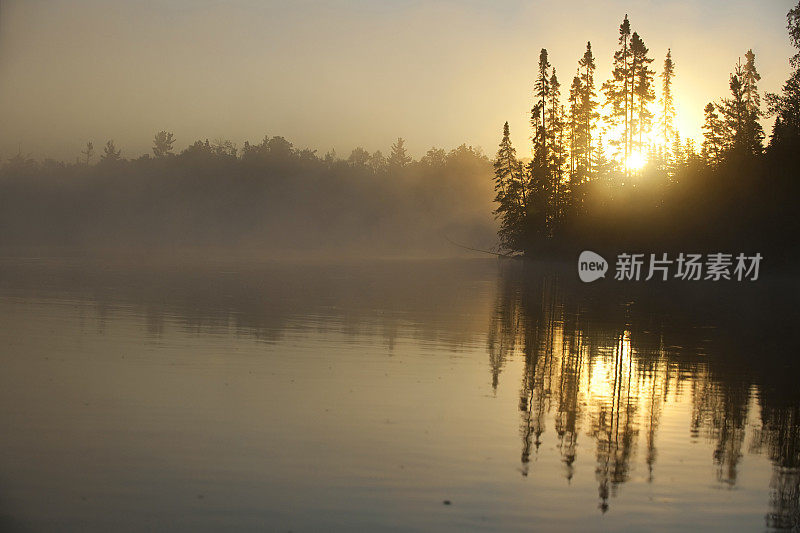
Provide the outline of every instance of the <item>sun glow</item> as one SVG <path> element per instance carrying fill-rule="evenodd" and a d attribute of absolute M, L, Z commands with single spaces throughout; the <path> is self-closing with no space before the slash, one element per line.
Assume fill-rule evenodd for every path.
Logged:
<path fill-rule="evenodd" d="M 627 168 L 631 170 L 640 170 L 646 165 L 647 161 L 645 155 L 640 152 L 634 152 L 628 157 L 627 162 Z"/>

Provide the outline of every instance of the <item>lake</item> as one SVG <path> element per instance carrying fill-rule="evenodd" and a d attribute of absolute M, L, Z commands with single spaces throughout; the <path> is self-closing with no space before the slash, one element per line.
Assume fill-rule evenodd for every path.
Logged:
<path fill-rule="evenodd" d="M 579 282 L 574 265 L 487 259 L 322 262 L 150 261 L 28 258 L 0 260 L 0 529 L 14 531 L 530 531 L 755 531 L 800 528 L 800 365 L 797 360 L 798 282 L 792 276 L 766 272 L 760 281 L 748 283 Z"/>

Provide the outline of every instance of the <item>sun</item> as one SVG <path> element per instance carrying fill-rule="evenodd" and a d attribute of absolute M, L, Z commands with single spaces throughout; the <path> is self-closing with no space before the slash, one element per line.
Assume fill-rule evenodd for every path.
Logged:
<path fill-rule="evenodd" d="M 647 160 L 641 152 L 633 152 L 627 159 L 627 168 L 630 170 L 640 170 L 647 164 Z"/>

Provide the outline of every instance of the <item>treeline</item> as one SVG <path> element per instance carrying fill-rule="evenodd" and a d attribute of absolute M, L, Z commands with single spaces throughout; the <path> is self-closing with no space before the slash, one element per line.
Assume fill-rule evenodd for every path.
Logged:
<path fill-rule="evenodd" d="M 403 139 L 398 139 L 387 156 L 356 147 L 346 159 L 332 152 L 319 157 L 314 150 L 296 148 L 281 136 L 266 137 L 259 143 L 245 143 L 241 150 L 229 141 L 198 141 L 176 154 L 173 134 L 163 131 L 155 135 L 151 154 L 128 160 L 111 140 L 98 155 L 90 142 L 77 162 L 35 161 L 20 154 L 5 163 L 0 170 L 0 246 L 75 246 L 123 248 L 131 246 L 188 246 L 255 247 L 259 249 L 363 251 L 384 254 L 441 251 L 448 245 L 445 238 L 490 246 L 494 241 L 497 226 L 491 215 L 491 161 L 477 149 L 464 145 L 449 151 L 433 148 L 416 162 L 408 155 Z"/>
<path fill-rule="evenodd" d="M 753 250 L 762 247 L 796 253 L 786 239 L 793 239 L 797 226 L 794 203 L 798 190 L 797 154 L 800 150 L 800 51 L 790 61 L 794 72 L 779 94 L 767 94 L 765 106 L 757 85 L 761 78 L 752 49 L 734 65 L 729 80 L 730 94 L 706 105 L 702 144 L 698 147 L 691 138 L 683 141 L 673 122 L 677 111 L 672 85 L 678 69 L 669 49 L 658 74 L 651 67 L 654 60 L 643 38 L 633 30 L 627 14 L 619 28 L 618 49 L 614 51 L 612 72 L 598 88 L 594 51 L 588 42 L 564 100 L 556 69 L 550 65 L 546 48 L 540 52 L 531 117 L 533 132 L 532 158 L 519 158 L 506 123 L 494 163 L 496 213 L 501 225 L 499 235 L 502 248 L 513 253 L 535 255 L 562 248 L 590 247 L 695 248 L 734 247 Z M 800 50 L 800 3 L 788 13 L 788 27 L 793 45 Z M 760 120 L 772 115 L 776 117 L 772 134 L 767 142 Z M 656 101 L 656 85 L 661 96 Z"/>

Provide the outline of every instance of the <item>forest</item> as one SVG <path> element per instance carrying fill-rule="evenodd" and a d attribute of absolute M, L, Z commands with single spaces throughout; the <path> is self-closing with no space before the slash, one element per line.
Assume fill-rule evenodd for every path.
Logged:
<path fill-rule="evenodd" d="M 729 80 L 730 93 L 705 105 L 702 144 L 682 139 L 675 126 L 676 105 L 672 88 L 679 66 L 667 49 L 659 74 L 653 69 L 654 57 L 626 15 L 619 27 L 619 45 L 613 54 L 613 69 L 606 81 L 599 84 L 593 48 L 588 42 L 567 90 L 563 88 L 544 48 L 540 53 L 530 118 L 533 133 L 530 159 L 518 156 L 506 121 L 494 163 L 496 214 L 500 222 L 500 247 L 508 253 L 538 256 L 574 249 L 688 249 L 770 249 L 774 259 L 788 259 L 796 254 L 794 240 L 796 233 L 797 158 L 800 135 L 800 51 L 789 60 L 793 71 L 779 94 L 759 94 L 756 54 L 748 49 L 733 65 Z M 787 14 L 789 34 L 793 47 L 800 49 L 800 3 Z M 774 126 L 768 140 L 760 121 L 774 116 Z"/>
<path fill-rule="evenodd" d="M 153 154 L 126 160 L 111 140 L 97 156 L 93 145 L 88 143 L 79 161 L 68 164 L 51 160 L 40 162 L 19 155 L 7 162 L 0 171 L 0 207 L 1 245 L 11 249 L 39 248 L 43 250 L 72 249 L 111 251 L 123 249 L 210 248 L 295 253 L 402 255 L 441 253 L 442 248 L 459 250 L 445 240 L 493 245 L 496 228 L 492 215 L 491 161 L 478 149 L 464 145 L 449 151 L 434 148 L 416 162 L 407 154 L 404 139 L 396 140 L 388 156 L 356 147 L 345 159 L 331 152 L 320 157 L 312 150 L 296 148 L 283 137 L 275 136 L 238 148 L 229 141 L 197 141 L 179 153 L 174 153 L 174 134 L 160 131 L 153 140 Z"/>
<path fill-rule="evenodd" d="M 793 72 L 778 94 L 760 94 L 757 57 L 749 48 L 731 56 L 730 93 L 706 104 L 702 144 L 681 136 L 675 125 L 676 107 L 672 87 L 681 65 L 668 49 L 658 63 L 626 14 L 621 24 L 611 72 L 605 77 L 598 73 L 591 42 L 577 61 L 573 78 L 563 85 L 543 48 L 539 55 L 530 114 L 531 131 L 517 132 L 518 138 L 531 138 L 532 146 L 516 151 L 507 122 L 494 159 L 465 144 L 451 150 L 432 148 L 416 161 L 409 156 L 403 138 L 398 138 L 386 155 L 357 147 L 347 156 L 298 148 L 280 135 L 238 147 L 228 140 L 198 140 L 178 153 L 174 133 L 162 130 L 153 137 L 152 154 L 130 159 L 110 139 L 99 149 L 90 141 L 75 162 L 36 161 L 20 152 L 0 166 L 0 246 L 105 248 L 221 246 L 279 250 L 365 251 L 382 255 L 454 251 L 453 242 L 506 255 L 532 257 L 571 257 L 576 251 L 671 250 L 769 252 L 771 262 L 790 261 L 796 254 L 797 153 L 800 148 L 800 3 L 787 14 L 789 37 L 797 52 L 789 61 Z M 768 136 L 761 122 L 774 117 L 774 126 Z"/>

